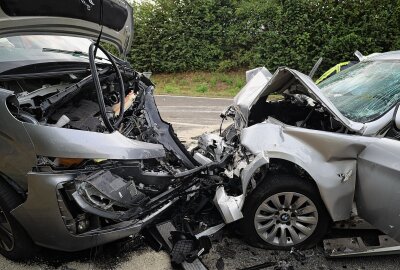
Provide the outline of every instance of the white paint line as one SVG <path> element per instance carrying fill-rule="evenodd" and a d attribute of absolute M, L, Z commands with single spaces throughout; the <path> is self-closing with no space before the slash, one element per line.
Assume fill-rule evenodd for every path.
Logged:
<path fill-rule="evenodd" d="M 187 126 L 202 127 L 207 127 L 210 125 L 204 124 L 194 124 L 190 123 L 174 122 L 169 122 L 170 124 L 178 126 Z"/>
<path fill-rule="evenodd" d="M 169 97 L 173 98 L 175 97 L 180 98 L 197 99 L 201 99 L 222 100 L 233 101 L 233 98 L 225 98 L 209 97 L 202 97 L 186 96 L 182 96 L 166 95 L 153 95 L 156 97 Z"/>
<path fill-rule="evenodd" d="M 160 110 L 161 114 L 163 112 L 177 112 L 194 113 L 220 113 L 223 111 L 219 110 L 182 110 L 166 109 L 162 109 Z"/>
<path fill-rule="evenodd" d="M 224 108 L 227 106 L 221 105 L 195 105 L 195 104 L 190 106 L 180 105 L 160 105 L 156 107 L 161 108 L 207 108 L 214 107 L 219 109 L 220 108 Z"/>
<path fill-rule="evenodd" d="M 188 117 L 169 117 L 165 117 L 165 120 L 171 119 L 170 120 L 175 122 L 178 123 L 188 121 L 188 118 L 191 120 L 194 118 L 190 116 Z M 219 118 L 201 118 L 200 121 L 204 121 L 217 123 L 221 121 L 220 120 Z M 199 122 L 198 120 L 197 122 Z"/>

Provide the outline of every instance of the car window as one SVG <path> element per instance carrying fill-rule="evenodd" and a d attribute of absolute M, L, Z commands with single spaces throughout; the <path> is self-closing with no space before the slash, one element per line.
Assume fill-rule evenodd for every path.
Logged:
<path fill-rule="evenodd" d="M 79 51 L 87 53 L 89 46 L 92 42 L 92 41 L 88 39 L 68 36 L 35 35 L 25 35 L 23 36 L 13 36 L 4 38 L 0 38 L 0 62 L 17 61 L 40 60 L 53 60 L 57 59 L 62 60 L 76 60 L 78 56 L 69 54 L 53 52 L 43 51 L 43 48 L 71 51 Z M 105 55 L 99 50 L 96 55 L 105 58 Z"/>
<path fill-rule="evenodd" d="M 400 62 L 394 61 L 369 61 L 357 64 L 327 79 L 319 85 L 324 95 L 328 97 L 341 113 L 351 120 L 358 122 L 364 123 L 372 121 L 380 117 L 398 103 L 400 99 Z"/>

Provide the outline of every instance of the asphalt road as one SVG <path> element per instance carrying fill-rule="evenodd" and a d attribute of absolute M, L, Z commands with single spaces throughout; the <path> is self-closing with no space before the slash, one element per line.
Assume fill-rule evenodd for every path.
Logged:
<path fill-rule="evenodd" d="M 206 129 L 210 126 L 218 126 L 220 122 L 219 114 L 227 107 L 232 104 L 233 100 L 226 98 L 210 98 L 196 97 L 174 96 L 164 96 L 156 96 L 156 103 L 163 118 L 174 126 L 174 129 L 178 132 L 196 129 L 199 128 Z"/>
<path fill-rule="evenodd" d="M 206 132 L 211 132 L 219 129 L 221 121 L 220 115 L 222 111 L 232 104 L 233 99 L 215 98 L 189 97 L 175 96 L 156 96 L 156 102 L 163 119 L 167 121 L 173 125 L 174 129 L 178 136 L 185 144 L 189 145 L 193 140 L 192 138 Z"/>
<path fill-rule="evenodd" d="M 240 269 L 268 262 L 274 262 L 282 268 L 263 268 L 267 269 L 305 269 L 325 270 L 332 269 L 353 269 L 362 270 L 366 269 L 387 270 L 395 270 L 400 269 L 400 256 L 393 256 L 346 259 L 327 260 L 323 255 L 321 247 L 316 248 L 306 251 L 302 260 L 285 251 L 274 251 L 255 248 L 248 245 L 234 235 L 225 235 L 223 239 L 213 244 L 211 252 L 203 257 L 203 261 L 209 269 Z M 55 269 L 64 270 L 112 269 L 125 270 L 153 270 L 171 269 L 168 254 L 162 252 L 156 253 L 145 246 L 137 247 L 134 243 L 122 244 L 110 244 L 103 247 L 96 253 L 92 250 L 72 254 L 45 250 L 40 258 L 28 263 L 18 263 L 10 262 L 0 255 L 0 269 L 42 269 L 51 270 Z M 186 97 L 156 96 L 156 100 L 163 118 L 173 124 L 175 130 L 179 138 L 188 144 L 193 143 L 193 138 L 207 131 L 211 132 L 218 129 L 220 123 L 219 114 L 227 106 L 231 104 L 231 100 L 227 99 L 194 98 Z"/>

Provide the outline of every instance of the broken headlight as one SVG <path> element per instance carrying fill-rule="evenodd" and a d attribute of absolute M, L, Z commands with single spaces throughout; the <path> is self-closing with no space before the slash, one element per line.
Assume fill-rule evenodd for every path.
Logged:
<path fill-rule="evenodd" d="M 94 206 L 103 210 L 117 211 L 125 209 L 126 210 L 139 205 L 143 203 L 146 198 L 144 194 L 137 190 L 134 181 L 127 181 L 120 177 L 111 173 L 112 172 L 103 170 L 87 175 L 81 175 L 76 178 L 77 193 Z"/>

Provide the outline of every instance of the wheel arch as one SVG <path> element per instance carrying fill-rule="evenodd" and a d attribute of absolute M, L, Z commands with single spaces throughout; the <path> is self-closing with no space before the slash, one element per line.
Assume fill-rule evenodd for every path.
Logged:
<path fill-rule="evenodd" d="M 24 189 L 15 181 L 4 173 L 0 171 L 0 181 L 7 183 L 7 185 L 19 195 L 20 195 L 23 201 L 25 201 L 27 197 L 27 195 Z"/>
<path fill-rule="evenodd" d="M 260 177 L 259 175 L 256 179 L 257 186 L 260 182 L 268 181 L 266 175 L 271 174 L 275 175 L 277 174 L 294 175 L 299 177 L 304 180 L 318 190 L 320 197 L 322 197 L 319 187 L 317 183 L 313 177 L 302 167 L 298 164 L 290 160 L 281 158 L 269 158 L 267 166 L 261 166 L 257 168 L 260 173 Z M 326 208 L 326 203 L 324 203 Z"/>
<path fill-rule="evenodd" d="M 286 159 L 278 158 L 271 158 L 267 169 L 267 173 L 278 174 L 287 174 L 299 176 L 301 178 L 308 181 L 308 183 L 312 185 L 319 190 L 319 187 L 316 181 L 310 174 L 310 173 L 298 164 L 292 161 Z"/>
<path fill-rule="evenodd" d="M 305 179 L 307 179 L 318 189 L 320 197 L 324 203 L 327 210 L 333 221 L 345 220 L 350 218 L 355 186 L 356 160 L 336 161 L 328 162 L 320 160 L 306 163 L 291 153 L 277 152 L 269 152 L 261 154 L 269 157 L 266 166 L 263 164 L 257 168 L 251 168 L 255 173 L 258 169 L 265 170 L 265 173 L 288 173 L 298 175 Z M 344 182 L 340 180 L 340 176 L 337 172 L 339 166 L 342 171 L 351 170 L 353 173 L 350 180 Z"/>

